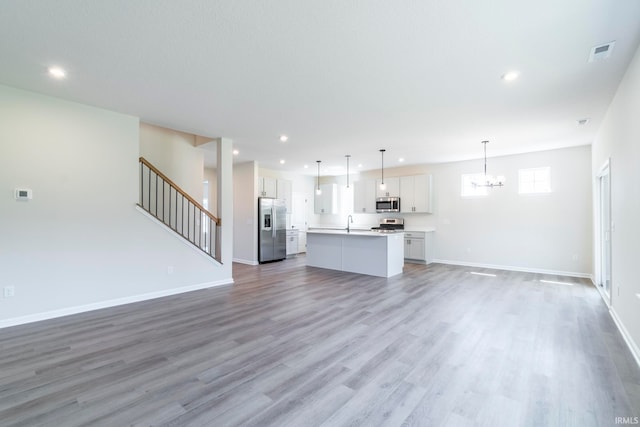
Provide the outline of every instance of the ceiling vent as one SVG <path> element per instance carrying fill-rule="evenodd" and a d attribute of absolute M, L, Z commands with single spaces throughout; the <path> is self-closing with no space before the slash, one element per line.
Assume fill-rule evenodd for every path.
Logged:
<path fill-rule="evenodd" d="M 615 41 L 614 41 L 598 46 L 592 47 L 589 58 L 589 62 L 593 62 L 603 60 L 610 56 L 613 50 L 615 45 Z"/>

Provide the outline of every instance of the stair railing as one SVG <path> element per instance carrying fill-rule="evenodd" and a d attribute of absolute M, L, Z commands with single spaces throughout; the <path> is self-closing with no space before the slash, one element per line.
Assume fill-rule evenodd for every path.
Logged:
<path fill-rule="evenodd" d="M 140 199 L 138 205 L 151 215 L 202 251 L 219 262 L 221 262 L 220 240 L 220 232 L 221 220 L 212 214 L 154 166 L 141 156 L 139 160 L 140 176 Z"/>

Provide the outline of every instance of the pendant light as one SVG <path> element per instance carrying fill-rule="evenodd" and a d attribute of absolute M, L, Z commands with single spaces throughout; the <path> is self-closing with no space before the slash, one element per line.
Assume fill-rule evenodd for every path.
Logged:
<path fill-rule="evenodd" d="M 321 160 L 317 160 L 317 182 L 316 195 L 320 195 L 322 194 L 322 190 L 320 188 L 319 177 L 320 179 L 320 166 Z"/>
<path fill-rule="evenodd" d="M 349 188 L 349 160 L 351 156 L 352 155 L 345 155 L 347 163 L 347 167 L 346 184 L 346 188 Z"/>
<path fill-rule="evenodd" d="M 384 190 L 386 189 L 386 185 L 384 182 L 384 152 L 387 150 L 383 149 L 380 149 L 381 157 L 381 179 L 380 190 Z"/>
<path fill-rule="evenodd" d="M 487 140 L 481 142 L 484 146 L 484 176 L 482 180 L 474 180 L 472 183 L 474 187 L 489 187 L 491 188 L 496 187 L 500 187 L 504 186 L 505 178 L 504 176 L 499 176 L 495 177 L 487 174 L 487 168 L 486 145 L 490 142 Z"/>

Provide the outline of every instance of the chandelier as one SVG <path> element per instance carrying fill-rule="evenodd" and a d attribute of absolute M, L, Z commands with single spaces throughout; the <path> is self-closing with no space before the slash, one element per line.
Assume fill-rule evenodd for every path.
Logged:
<path fill-rule="evenodd" d="M 505 178 L 504 176 L 499 176 L 495 177 L 487 174 L 487 165 L 486 148 L 486 144 L 490 142 L 487 140 L 481 142 L 484 146 L 484 175 L 482 178 L 476 179 L 471 183 L 475 187 L 500 187 L 504 186 Z"/>

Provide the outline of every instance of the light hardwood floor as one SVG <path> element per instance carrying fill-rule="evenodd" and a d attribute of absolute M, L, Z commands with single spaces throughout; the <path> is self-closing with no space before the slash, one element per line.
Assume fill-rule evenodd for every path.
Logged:
<path fill-rule="evenodd" d="M 303 256 L 260 266 L 233 265 L 236 284 L 0 330 L 0 426 L 114 426 L 137 425 L 200 426 L 603 426 L 616 425 L 616 417 L 640 417 L 640 371 L 609 315 L 595 287 L 586 280 L 517 272 L 479 270 L 497 274 L 493 277 L 473 275 L 470 268 L 441 265 L 406 265 L 404 275 L 386 279 L 305 267 Z M 542 278 L 571 283 L 564 285 L 539 283 Z"/>

